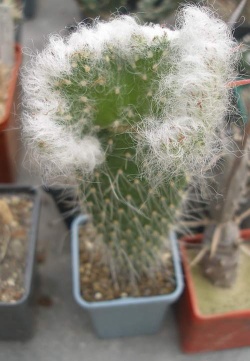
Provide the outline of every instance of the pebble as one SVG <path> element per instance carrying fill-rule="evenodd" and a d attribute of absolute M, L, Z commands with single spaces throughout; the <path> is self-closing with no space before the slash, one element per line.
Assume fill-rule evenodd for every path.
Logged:
<path fill-rule="evenodd" d="M 102 295 L 100 292 L 96 292 L 94 296 L 95 299 L 98 300 L 102 299 L 103 296 Z"/>
<path fill-rule="evenodd" d="M 161 257 L 161 258 L 163 262 L 167 262 L 171 257 L 171 254 L 168 252 L 164 253 L 163 253 Z"/>
<path fill-rule="evenodd" d="M 14 217 L 9 205 L 8 205 L 7 201 L 6 203 L 3 199 L 0 199 L 0 218 L 3 222 L 4 223 L 8 224 L 12 224 L 13 221 L 14 223 Z"/>
<path fill-rule="evenodd" d="M 11 203 L 14 205 L 16 205 L 20 203 L 20 198 L 16 196 L 13 196 L 11 199 Z"/>
<path fill-rule="evenodd" d="M 1 298 L 2 303 L 3 302 L 7 302 L 8 300 L 8 295 L 7 294 L 3 294 Z"/>
<path fill-rule="evenodd" d="M 6 281 L 6 282 L 8 286 L 13 286 L 11 287 L 15 286 L 15 282 L 14 279 L 10 278 Z"/>
<path fill-rule="evenodd" d="M 88 241 L 85 242 L 86 249 L 90 251 L 93 250 L 94 246 L 92 242 Z"/>
<path fill-rule="evenodd" d="M 8 303 L 13 304 L 17 303 L 16 302 L 16 300 L 12 300 L 14 299 L 10 300 L 9 299 Z"/>

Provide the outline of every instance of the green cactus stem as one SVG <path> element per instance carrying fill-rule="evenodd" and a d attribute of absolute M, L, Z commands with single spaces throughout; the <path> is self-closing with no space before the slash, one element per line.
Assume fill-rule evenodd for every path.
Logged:
<path fill-rule="evenodd" d="M 58 115 L 57 122 L 65 126 L 79 129 L 79 123 L 83 114 L 84 121 L 80 128 L 83 135 L 90 129 L 98 138 L 105 152 L 106 163 L 96 170 L 88 182 L 80 182 L 80 192 L 83 209 L 93 215 L 93 223 L 106 244 L 110 256 L 109 260 L 114 266 L 116 274 L 129 274 L 133 281 L 143 274 L 152 275 L 163 266 L 160 255 L 167 246 L 166 238 L 180 205 L 187 183 L 184 175 L 169 178 L 168 182 L 160 189 L 154 190 L 143 178 L 136 162 L 136 124 L 141 122 L 141 118 L 150 113 L 153 109 L 157 112 L 161 113 L 161 108 L 152 102 L 153 96 L 157 90 L 160 73 L 169 71 L 170 65 L 168 58 L 169 49 L 167 37 L 160 38 L 156 37 L 149 47 L 144 37 L 135 35 L 131 39 L 132 56 L 121 58 L 119 49 L 108 45 L 99 60 L 95 60 L 91 51 L 84 51 L 73 54 L 70 60 L 72 68 L 72 72 L 64 77 L 54 78 L 55 89 L 66 101 L 68 105 L 67 113 Z"/>
<path fill-rule="evenodd" d="M 214 18 L 206 10 L 191 6 L 181 10 L 178 30 L 174 31 L 152 24 L 141 25 L 130 16 L 118 17 L 109 22 L 96 21 L 93 27 L 81 26 L 66 39 L 54 36 L 45 50 L 35 58 L 29 74 L 25 79 L 26 109 L 24 124 L 24 135 L 31 150 L 30 155 L 42 166 L 44 176 L 56 182 L 65 181 L 76 185 L 83 210 L 92 214 L 97 234 L 96 246 L 103 256 L 102 261 L 109 265 L 113 277 L 119 282 L 119 275 L 125 276 L 133 285 L 143 276 L 152 277 L 170 265 L 168 234 L 173 225 L 181 216 L 188 196 L 187 190 L 190 180 L 200 181 L 223 148 L 223 140 L 219 136 L 224 124 L 224 117 L 228 108 L 229 96 L 228 81 L 233 79 L 233 71 L 237 52 L 233 51 L 235 44 L 225 24 Z"/>

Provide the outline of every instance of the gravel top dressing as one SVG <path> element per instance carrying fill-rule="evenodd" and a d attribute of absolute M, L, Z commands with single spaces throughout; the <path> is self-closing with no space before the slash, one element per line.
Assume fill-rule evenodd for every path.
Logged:
<path fill-rule="evenodd" d="M 14 303 L 20 299 L 21 299 L 25 291 L 25 275 L 27 255 L 29 243 L 29 234 L 31 226 L 31 216 L 33 205 L 34 204 L 31 196 L 25 195 L 6 195 L 0 197 L 0 302 Z"/>

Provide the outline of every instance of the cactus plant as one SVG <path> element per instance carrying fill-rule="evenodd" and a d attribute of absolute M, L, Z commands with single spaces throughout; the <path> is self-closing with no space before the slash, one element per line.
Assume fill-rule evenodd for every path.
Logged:
<path fill-rule="evenodd" d="M 93 221 L 99 236 L 96 241 L 103 254 L 103 261 L 109 265 L 113 278 L 119 282 L 120 275 L 126 276 L 128 282 L 135 284 L 142 276 L 153 277 L 172 262 L 164 255 L 168 247 L 167 234 L 181 216 L 188 196 L 188 184 L 203 184 L 203 177 L 222 151 L 225 141 L 220 135 L 228 108 L 230 93 L 227 83 L 233 77 L 237 51 L 233 51 L 235 44 L 225 24 L 214 18 L 204 9 L 189 6 L 180 10 L 178 26 L 175 31 L 155 25 L 140 25 L 130 16 L 118 17 L 107 23 L 98 22 L 91 28 L 81 25 L 77 31 L 66 39 L 53 35 L 44 51 L 33 59 L 33 63 L 22 79 L 26 98 L 26 110 L 23 120 L 23 133 L 32 157 L 41 167 L 44 177 L 55 182 L 72 182 L 77 185 L 78 193 L 83 209 L 93 215 Z"/>

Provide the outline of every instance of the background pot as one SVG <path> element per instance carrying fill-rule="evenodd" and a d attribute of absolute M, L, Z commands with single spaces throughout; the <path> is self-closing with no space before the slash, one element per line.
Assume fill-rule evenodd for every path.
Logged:
<path fill-rule="evenodd" d="M 203 315 L 199 310 L 189 263 L 187 256 L 186 247 L 186 243 L 200 243 L 203 236 L 199 234 L 191 237 L 187 237 L 182 240 L 181 250 L 185 279 L 185 288 L 183 293 L 177 304 L 176 311 L 181 341 L 181 345 L 184 352 L 191 353 L 206 351 L 211 351 L 245 346 L 250 345 L 250 310 L 245 310 L 228 312 L 224 314 L 220 314 L 208 316 Z M 250 240 L 250 229 L 241 231 L 241 237 L 246 240 Z"/>
<path fill-rule="evenodd" d="M 14 303 L 10 303 L 0 302 L 0 339 L 9 340 L 21 340 L 26 339 L 32 336 L 34 327 L 34 323 L 33 306 L 32 308 L 35 282 L 35 253 L 39 218 L 40 198 L 38 191 L 30 187 L 21 187 L 5 185 L 0 185 L 0 194 L 11 194 L 15 195 L 22 194 L 31 195 L 34 203 L 31 218 L 32 216 L 31 227 L 29 233 L 29 241 L 25 275 L 25 290 L 22 298 Z"/>
<path fill-rule="evenodd" d="M 20 92 L 18 81 L 19 69 L 21 64 L 22 58 L 22 54 L 20 46 L 16 44 L 15 51 L 15 62 L 10 81 L 7 91 L 8 95 L 6 103 L 6 107 L 5 114 L 0 120 L 0 183 L 4 183 L 13 182 L 16 178 L 18 155 L 20 148 L 20 130 L 18 109 L 17 105 Z"/>
<path fill-rule="evenodd" d="M 37 0 L 23 0 L 23 10 L 25 18 L 30 19 L 31 19 L 35 16 L 36 12 L 37 4 Z"/>
<path fill-rule="evenodd" d="M 157 296 L 119 299 L 109 301 L 93 302 L 86 302 L 82 297 L 80 289 L 79 270 L 79 247 L 78 230 L 79 226 L 85 224 L 88 220 L 88 216 L 80 216 L 73 222 L 72 233 L 72 246 L 73 280 L 73 291 L 76 301 L 82 308 L 88 312 L 91 318 L 93 326 L 98 336 L 102 338 L 112 338 L 126 336 L 131 336 L 149 334 L 153 334 L 159 331 L 165 319 L 166 312 L 169 308 L 171 304 L 177 300 L 181 293 L 183 288 L 183 281 L 178 249 L 176 239 L 174 234 L 171 235 L 171 240 L 172 254 L 175 272 L 176 282 L 176 288 L 174 292 L 170 294 Z"/>

